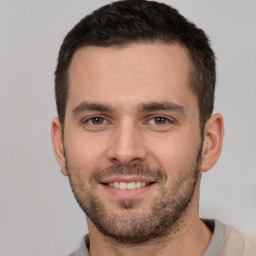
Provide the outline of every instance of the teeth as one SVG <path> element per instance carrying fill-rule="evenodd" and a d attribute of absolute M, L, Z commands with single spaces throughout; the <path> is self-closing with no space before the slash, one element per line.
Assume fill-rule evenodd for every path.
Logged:
<path fill-rule="evenodd" d="M 114 182 L 113 185 L 114 188 L 120 188 L 120 183 L 118 182 Z M 110 182 L 110 184 L 111 184 L 111 183 Z"/>
<path fill-rule="evenodd" d="M 114 181 L 116 182 L 108 183 L 108 186 L 113 187 L 111 188 L 124 189 L 122 190 L 127 189 L 131 189 L 129 190 L 139 188 L 149 185 L 149 183 L 137 181 L 138 182 L 122 182 Z"/>
<path fill-rule="evenodd" d="M 142 186 L 141 182 L 136 182 L 136 188 L 140 188 Z"/>
<path fill-rule="evenodd" d="M 120 189 L 127 189 L 128 185 L 128 183 L 122 182 L 120 182 Z"/>
<path fill-rule="evenodd" d="M 135 189 L 136 187 L 136 186 L 135 182 L 129 182 L 127 186 L 128 189 Z"/>

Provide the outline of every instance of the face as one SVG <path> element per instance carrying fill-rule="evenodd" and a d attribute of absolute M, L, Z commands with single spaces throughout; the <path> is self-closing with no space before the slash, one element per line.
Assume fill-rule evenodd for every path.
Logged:
<path fill-rule="evenodd" d="M 62 169 L 63 173 L 69 176 L 70 181 L 75 197 L 88 216 L 88 221 L 104 234 L 124 243 L 139 243 L 147 241 L 153 238 L 163 236 L 175 229 L 175 225 L 186 212 L 194 198 L 194 192 L 199 180 L 199 169 L 202 139 L 200 135 L 198 106 L 196 97 L 189 89 L 189 81 L 190 63 L 185 48 L 176 44 L 135 44 L 120 48 L 114 47 L 86 47 L 76 50 L 69 69 L 69 89 L 64 128 L 63 145 L 65 152 L 65 164 Z"/>

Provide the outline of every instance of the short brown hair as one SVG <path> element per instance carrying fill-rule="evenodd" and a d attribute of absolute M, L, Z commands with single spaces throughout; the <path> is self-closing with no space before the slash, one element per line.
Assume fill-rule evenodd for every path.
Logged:
<path fill-rule="evenodd" d="M 214 103 L 214 97 L 216 77 L 214 52 L 211 48 L 209 40 L 204 31 L 198 28 L 181 15 L 177 10 L 165 4 L 153 1 L 137 0 L 121 0 L 102 7 L 82 19 L 65 37 L 59 52 L 58 61 L 55 73 L 55 91 L 57 110 L 60 121 L 64 128 L 66 106 L 68 94 L 68 81 L 67 72 L 75 51 L 84 46 L 98 46 L 102 47 L 119 46 L 125 46 L 132 43 L 141 42 L 153 42 L 178 43 L 184 46 L 188 51 L 192 66 L 190 74 L 190 87 L 193 93 L 197 96 L 200 114 L 200 121 L 201 131 L 203 132 L 204 126 L 213 111 Z"/>

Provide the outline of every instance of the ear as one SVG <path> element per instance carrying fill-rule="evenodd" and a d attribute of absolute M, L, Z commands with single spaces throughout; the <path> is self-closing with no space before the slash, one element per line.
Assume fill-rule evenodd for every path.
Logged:
<path fill-rule="evenodd" d="M 61 171 L 63 175 L 67 176 L 67 173 L 65 165 L 65 159 L 64 148 L 62 132 L 62 128 L 60 123 L 59 118 L 55 117 L 52 121 L 51 130 L 51 137 L 53 148 L 55 155 L 56 158 L 61 168 Z"/>
<path fill-rule="evenodd" d="M 203 145 L 201 162 L 200 169 L 203 172 L 207 171 L 213 167 L 219 157 L 220 154 L 222 149 L 222 144 L 224 132 L 224 127 L 222 114 L 217 113 L 212 115 L 211 116 L 206 123 L 204 131 L 204 140 Z"/>

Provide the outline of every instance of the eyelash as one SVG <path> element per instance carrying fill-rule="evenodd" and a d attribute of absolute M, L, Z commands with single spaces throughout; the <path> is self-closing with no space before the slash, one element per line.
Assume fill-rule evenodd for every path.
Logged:
<path fill-rule="evenodd" d="M 160 116 L 154 116 L 149 119 L 148 123 L 150 123 L 151 120 L 154 120 L 155 123 L 151 125 L 159 125 L 157 126 L 165 125 L 169 123 L 173 123 L 175 122 L 171 119 L 164 116 L 158 115 Z M 163 119 L 159 121 L 162 122 L 160 121 L 164 120 L 164 123 L 156 124 L 156 120 L 159 119 Z"/>
<path fill-rule="evenodd" d="M 149 123 L 151 125 L 163 126 L 169 123 L 174 123 L 174 120 L 160 115 L 158 116 L 156 116 L 150 117 L 146 123 Z M 92 126 L 99 126 L 105 124 L 107 123 L 105 122 L 112 123 L 105 118 L 106 117 L 98 116 L 93 116 L 91 117 L 86 119 L 81 122 L 84 124 L 90 124 Z M 101 120 L 102 122 L 98 124 L 95 124 L 94 121 L 98 122 L 97 121 L 97 119 Z M 158 121 L 162 121 L 165 123 L 156 124 L 158 118 L 159 120 Z M 153 119 L 154 123 L 155 124 L 150 123 Z"/>
<path fill-rule="evenodd" d="M 93 126 L 96 126 L 104 124 L 105 121 L 107 121 L 107 119 L 103 117 L 99 116 L 93 116 L 91 117 L 86 119 L 81 122 L 84 124 L 89 124 Z M 97 119 L 103 120 L 101 121 L 104 123 L 96 124 L 92 123 Z"/>

